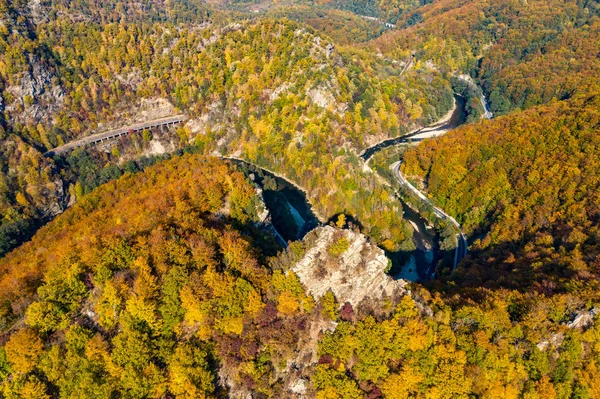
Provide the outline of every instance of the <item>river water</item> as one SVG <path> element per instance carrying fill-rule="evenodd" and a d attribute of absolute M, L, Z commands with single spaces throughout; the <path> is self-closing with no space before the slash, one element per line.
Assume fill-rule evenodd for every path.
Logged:
<path fill-rule="evenodd" d="M 389 274 L 396 278 L 412 281 L 425 281 L 434 277 L 437 263 L 443 255 L 439 247 L 439 236 L 429 225 L 428 221 L 399 198 L 402 205 L 403 211 L 403 219 L 409 222 L 413 228 L 413 242 L 417 250 L 406 253 L 400 253 L 390 254 L 393 266 Z M 405 136 L 388 140 L 366 150 L 362 156 L 365 161 L 379 151 L 388 147 L 423 140 L 422 138 L 414 138 L 414 136 L 422 135 L 425 131 L 433 135 L 437 133 L 441 134 L 454 129 L 465 123 L 467 119 L 466 110 L 466 100 L 461 96 L 455 95 L 456 107 L 450 118 L 447 122 L 424 128 Z"/>
<path fill-rule="evenodd" d="M 413 228 L 413 242 L 417 249 L 409 253 L 397 254 L 392 254 L 392 268 L 389 273 L 392 277 L 412 281 L 423 281 L 432 278 L 436 267 L 436 262 L 439 258 L 438 238 L 436 232 L 431 228 L 426 220 L 420 216 L 421 215 L 399 199 L 402 205 L 403 211 L 403 218 L 411 224 Z"/>
<path fill-rule="evenodd" d="M 271 224 L 284 241 L 293 241 L 301 239 L 310 231 L 319 225 L 319 221 L 312 211 L 312 208 L 306 197 L 305 193 L 299 189 L 290 182 L 270 172 L 255 165 L 240 160 L 229 159 L 248 175 L 251 180 L 263 190 L 263 199 L 269 213 Z"/>
<path fill-rule="evenodd" d="M 365 161 L 372 157 L 376 153 L 386 148 L 400 144 L 422 141 L 422 139 L 414 138 L 426 131 L 430 133 L 440 132 L 440 134 L 443 132 L 455 129 L 465 123 L 467 119 L 466 110 L 466 102 L 463 96 L 455 95 L 456 107 L 449 120 L 446 122 L 423 128 L 406 135 L 395 138 L 389 139 L 365 150 L 361 156 Z"/>
<path fill-rule="evenodd" d="M 271 224 L 282 241 L 293 241 L 301 239 L 310 231 L 319 225 L 319 221 L 313 213 L 304 192 L 299 189 L 288 181 L 269 172 L 259 167 L 240 160 L 230 160 L 238 166 L 259 187 L 263 190 L 263 198 L 270 215 Z M 428 226 L 428 222 L 399 198 L 403 208 L 404 217 L 414 228 L 413 241 L 417 249 L 405 254 L 390 254 L 394 265 L 389 273 L 395 278 L 400 278 L 412 281 L 421 281 L 429 279 L 435 270 L 435 265 L 437 246 L 437 234 Z"/>

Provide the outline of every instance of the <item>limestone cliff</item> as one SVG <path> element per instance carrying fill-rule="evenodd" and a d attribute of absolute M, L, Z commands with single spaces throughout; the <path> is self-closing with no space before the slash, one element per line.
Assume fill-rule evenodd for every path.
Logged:
<path fill-rule="evenodd" d="M 407 282 L 403 280 L 395 280 L 385 273 L 389 265 L 389 261 L 382 250 L 367 240 L 366 236 L 350 230 L 341 230 L 328 226 L 314 230 L 305 240 L 310 245 L 304 257 L 292 267 L 302 283 L 316 300 L 320 299 L 328 290 L 332 291 L 340 304 L 348 302 L 355 307 L 366 301 L 371 302 L 404 295 L 408 292 L 406 287 Z"/>

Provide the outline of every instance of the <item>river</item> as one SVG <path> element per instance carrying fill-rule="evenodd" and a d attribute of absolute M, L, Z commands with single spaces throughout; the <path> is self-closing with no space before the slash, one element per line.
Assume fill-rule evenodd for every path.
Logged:
<path fill-rule="evenodd" d="M 360 156 L 366 161 L 367 161 L 376 153 L 386 148 L 400 144 L 422 141 L 425 137 L 420 136 L 433 136 L 437 134 L 443 134 L 458 127 L 466 122 L 467 117 L 466 112 L 466 100 L 461 96 L 455 94 L 455 108 L 448 120 L 423 128 L 414 131 L 403 136 L 386 140 L 375 145 L 365 150 Z"/>
<path fill-rule="evenodd" d="M 393 278 L 404 279 L 410 281 L 423 281 L 431 279 L 434 275 L 437 261 L 440 258 L 437 233 L 429 226 L 427 221 L 417 212 L 399 199 L 402 205 L 403 211 L 403 218 L 409 222 L 413 227 L 413 242 L 417 249 L 408 254 L 396 254 L 392 258 L 392 268 L 389 273 Z"/>
<path fill-rule="evenodd" d="M 269 218 L 277 236 L 284 246 L 287 242 L 302 239 L 309 232 L 320 224 L 319 220 L 313 212 L 310 204 L 301 188 L 279 176 L 257 166 L 239 159 L 227 158 L 246 172 L 263 191 L 263 198 L 269 212 Z M 397 261 L 392 269 L 391 274 L 396 277 L 414 281 L 430 279 L 433 275 L 435 270 L 435 265 L 439 257 L 438 235 L 428 227 L 428 222 L 401 200 L 404 217 L 414 228 L 413 241 L 417 249 L 409 253 L 399 254 L 393 258 L 402 260 L 401 264 Z M 466 122 L 465 107 L 465 98 L 456 95 L 453 113 L 445 117 L 437 124 L 417 130 L 409 134 L 384 141 L 366 150 L 361 156 L 367 162 L 372 155 L 388 147 L 422 140 L 427 137 L 443 134 L 461 125 Z M 485 97 L 482 102 L 486 107 Z"/>
<path fill-rule="evenodd" d="M 288 181 L 262 168 L 238 159 L 228 159 L 241 169 L 263 192 L 263 199 L 269 212 L 270 220 L 276 236 L 284 243 L 301 239 L 309 232 L 320 224 L 313 212 L 304 192 Z M 435 271 L 435 263 L 439 258 L 436 232 L 429 228 L 428 222 L 414 210 L 398 198 L 402 205 L 405 220 L 409 221 L 414 228 L 413 241 L 417 249 L 409 253 L 389 254 L 393 261 L 393 265 L 390 275 L 411 281 L 421 281 L 430 279 Z"/>
<path fill-rule="evenodd" d="M 304 192 L 288 181 L 266 170 L 238 159 L 229 159 L 234 163 L 263 191 L 263 199 L 269 212 L 270 220 L 276 236 L 284 243 L 301 239 L 310 231 L 320 224 L 313 212 Z M 409 253 L 389 254 L 392 259 L 393 267 L 389 274 L 396 278 L 400 278 L 412 281 L 421 281 L 430 279 L 435 269 L 435 263 L 439 258 L 436 232 L 428 226 L 428 222 L 399 198 L 402 205 L 405 220 L 409 221 L 414 228 L 413 241 L 417 249 Z"/>
<path fill-rule="evenodd" d="M 245 172 L 263 191 L 263 198 L 270 215 L 271 224 L 282 241 L 293 241 L 301 239 L 310 231 L 320 224 L 311 207 L 303 191 L 290 182 L 266 170 L 242 160 L 228 158 Z M 389 254 L 392 259 L 393 266 L 390 272 L 391 276 L 412 281 L 424 281 L 433 278 L 435 274 L 436 265 L 443 255 L 439 248 L 439 235 L 420 214 L 398 198 L 402 205 L 403 211 L 403 218 L 413 226 L 413 242 L 416 248 L 414 251 Z M 455 106 L 453 112 L 441 122 L 425 128 L 417 130 L 407 135 L 384 141 L 366 150 L 361 156 L 366 161 L 377 152 L 388 147 L 422 140 L 426 137 L 431 137 L 443 134 L 465 123 L 467 117 L 464 97 L 455 95 Z"/>
<path fill-rule="evenodd" d="M 398 198 L 402 205 L 403 211 L 403 218 L 410 223 L 413 228 L 413 239 L 416 249 L 409 253 L 403 252 L 391 254 L 393 266 L 389 273 L 395 278 L 399 278 L 411 281 L 425 281 L 434 277 L 437 263 L 444 255 L 439 246 L 439 234 L 429 227 L 430 223 L 416 211 L 407 205 L 402 199 Z M 366 150 L 361 156 L 366 162 L 376 153 L 391 146 L 417 142 L 432 137 L 444 134 L 464 124 L 467 120 L 465 99 L 461 96 L 455 94 L 455 107 L 450 117 L 431 126 L 417 130 L 407 135 L 382 142 Z"/>
<path fill-rule="evenodd" d="M 319 225 L 319 221 L 313 212 L 304 192 L 290 182 L 262 168 L 239 159 L 233 159 L 229 158 L 229 160 L 237 165 L 242 171 L 246 173 L 255 184 L 262 189 L 263 199 L 267 208 L 272 226 L 275 228 L 277 234 L 285 241 L 293 241 L 301 239 L 309 232 Z"/>

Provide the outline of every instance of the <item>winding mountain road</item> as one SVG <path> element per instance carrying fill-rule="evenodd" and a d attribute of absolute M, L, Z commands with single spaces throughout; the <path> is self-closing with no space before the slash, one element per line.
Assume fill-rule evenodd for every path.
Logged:
<path fill-rule="evenodd" d="M 477 90 L 480 94 L 479 99 L 482 106 L 484 110 L 484 114 L 480 117 L 483 119 L 488 119 L 488 120 L 493 118 L 493 114 L 490 109 L 489 105 L 485 96 L 482 89 L 473 81 L 472 77 L 466 74 L 458 75 L 458 78 L 466 82 Z"/>
<path fill-rule="evenodd" d="M 455 269 L 458 264 L 467 255 L 468 249 L 468 243 L 466 235 L 462 231 L 460 224 L 451 216 L 446 213 L 440 208 L 435 206 L 431 200 L 415 187 L 404 177 L 400 171 L 401 162 L 399 161 L 391 165 L 390 168 L 401 185 L 405 187 L 419 198 L 422 202 L 431 207 L 438 218 L 450 221 L 460 232 L 457 236 L 458 244 L 455 250 L 454 264 L 453 269 Z"/>

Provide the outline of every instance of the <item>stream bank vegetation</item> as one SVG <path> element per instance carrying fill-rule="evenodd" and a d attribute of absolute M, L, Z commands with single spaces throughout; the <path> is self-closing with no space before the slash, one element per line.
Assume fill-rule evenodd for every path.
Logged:
<path fill-rule="evenodd" d="M 456 218 L 469 236 L 480 237 L 474 243 L 476 265 L 468 259 L 453 278 L 460 279 L 462 286 L 491 287 L 505 286 L 522 290 L 533 289 L 541 293 L 568 292 L 586 295 L 588 291 L 596 289 L 598 270 L 599 175 L 600 171 L 598 145 L 600 122 L 598 110 L 599 94 L 581 94 L 568 101 L 558 101 L 497 119 L 489 123 L 465 126 L 439 139 L 426 141 L 404 153 L 403 173 L 423 179 L 436 203 Z"/>
<path fill-rule="evenodd" d="M 395 190 L 398 200 L 403 202 L 405 206 L 415 211 L 423 221 L 426 229 L 434 236 L 435 243 L 429 250 L 433 252 L 433 260 L 435 264 L 430 267 L 431 272 L 427 278 L 422 278 L 421 283 L 433 278 L 433 271 L 436 278 L 447 276 L 451 273 L 454 266 L 454 252 L 458 245 L 457 236 L 460 232 L 452 223 L 445 219 L 439 218 L 435 213 L 433 208 L 419 199 L 409 190 L 400 184 L 390 168 L 391 164 L 403 160 L 405 154 L 413 145 L 408 143 L 385 148 L 376 153 L 369 161 L 369 166 Z M 394 253 L 389 253 L 395 264 L 395 269 L 399 269 L 405 264 L 410 253 L 410 248 L 406 247 Z M 414 186 L 422 189 L 420 182 L 409 179 Z M 412 236 L 420 233 L 414 232 Z"/>
<path fill-rule="evenodd" d="M 406 240 L 406 231 L 397 225 L 398 208 L 384 188 L 376 186 L 362 171 L 357 153 L 374 141 L 398 135 L 412 125 L 424 125 L 444 114 L 451 105 L 451 87 L 441 74 L 431 70 L 414 70 L 399 79 L 402 67 L 352 47 L 336 49 L 328 39 L 320 39 L 311 28 L 286 20 L 263 19 L 227 24 L 211 19 L 200 25 L 186 26 L 176 20 L 162 23 L 134 20 L 120 23 L 76 22 L 60 15 L 31 25 L 30 30 L 5 37 L 7 52 L 3 53 L 3 68 L 0 72 L 6 86 L 2 155 L 2 210 L 4 231 L 11 231 L 23 220 L 36 222 L 46 220 L 64 209 L 73 180 L 65 181 L 60 175 L 76 173 L 66 164 L 43 158 L 43 152 L 122 119 L 140 99 L 163 99 L 190 117 L 190 125 L 177 131 L 178 149 L 192 143 L 204 154 L 235 155 L 281 174 L 305 188 L 315 209 L 329 217 L 344 212 L 358 219 L 369 234 L 385 247 L 394 248 Z M 20 240 L 4 235 L 1 239 L 9 249 Z M 12 4 L 14 14 L 28 15 L 28 10 Z M 25 90 L 34 81 L 34 94 Z"/>

